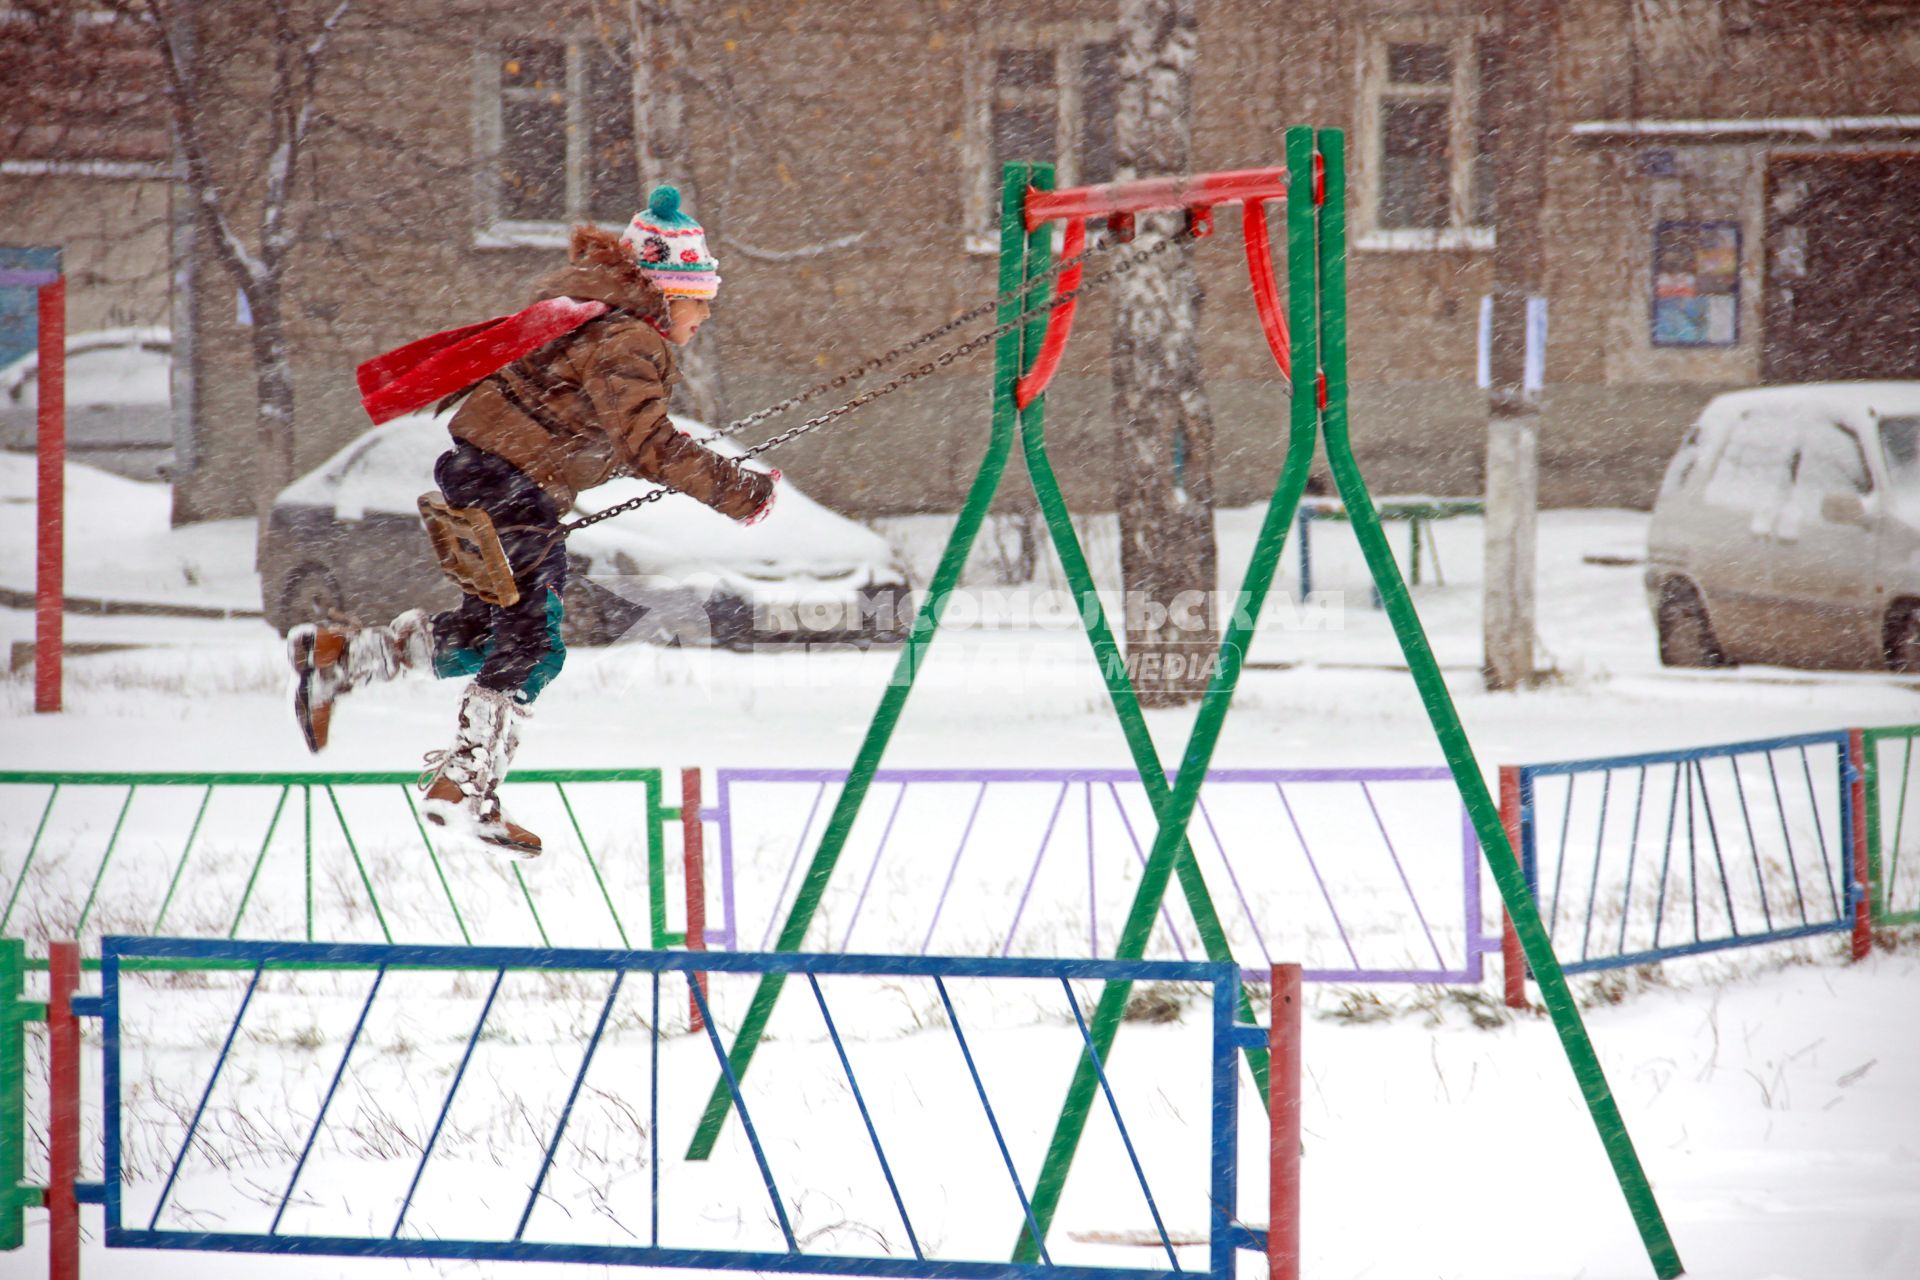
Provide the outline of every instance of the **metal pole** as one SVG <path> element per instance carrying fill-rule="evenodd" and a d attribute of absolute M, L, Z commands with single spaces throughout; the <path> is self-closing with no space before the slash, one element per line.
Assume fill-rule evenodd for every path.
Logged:
<path fill-rule="evenodd" d="M 1547 186 L 1548 112 L 1558 0 L 1503 0 L 1497 56 L 1482 92 L 1495 179 L 1494 283 L 1488 357 L 1490 382 L 1486 452 L 1485 568 L 1483 594 L 1484 683 L 1491 690 L 1520 689 L 1533 681 L 1540 390 L 1529 384 L 1526 368 L 1529 299 L 1541 294 L 1544 275 L 1542 214 Z M 1463 222 L 1470 214 L 1471 191 L 1455 189 L 1455 209 Z"/>
<path fill-rule="evenodd" d="M 1525 986 L 1525 960 L 1511 914 L 1503 905 L 1501 943 L 1506 1005 L 1515 1009 L 1529 1009 Z M 1520 815 L 1520 782 L 1518 766 L 1502 765 L 1500 769 L 1500 819 L 1511 849 L 1516 855 L 1521 846 Z"/>
<path fill-rule="evenodd" d="M 43 713 L 59 712 L 62 705 L 64 484 L 65 440 L 65 278 L 58 278 L 38 289 L 38 379 L 36 620 L 35 641 L 35 711 Z"/>
<path fill-rule="evenodd" d="M 1300 1280 L 1301 1044 L 1302 970 L 1299 964 L 1275 964 L 1271 970 L 1272 998 L 1269 1034 L 1270 1201 L 1267 1246 L 1270 1280 Z"/>
<path fill-rule="evenodd" d="M 24 1243 L 26 1206 L 40 1203 L 37 1191 L 23 1186 L 25 1166 L 25 1024 L 30 1015 L 23 999 L 26 943 L 21 939 L 0 938 L 0 1251 L 19 1249 Z"/>
<path fill-rule="evenodd" d="M 702 789 L 700 768 L 682 769 L 680 815 L 682 827 L 684 879 L 686 898 L 685 946 L 690 952 L 707 950 L 705 934 L 704 825 L 701 809 Z M 704 1029 L 704 1020 L 700 1011 L 701 999 L 689 990 L 690 1029 L 696 1031 Z M 690 972 L 689 983 L 698 985 L 702 997 L 708 993 L 705 973 Z"/>
<path fill-rule="evenodd" d="M 1863 730 L 1856 728 L 1848 731 L 1847 768 L 1845 792 L 1849 815 L 1854 916 L 1850 959 L 1857 961 L 1867 959 L 1872 947 L 1872 907 L 1870 885 L 1865 796 L 1865 743 Z"/>
<path fill-rule="evenodd" d="M 49 1055 L 49 1175 L 45 1198 L 49 1216 L 49 1280 L 78 1280 L 80 1248 L 78 1209 L 75 1186 L 79 1170 L 80 1120 L 80 1029 L 71 1004 L 80 984 L 80 954 L 77 940 L 49 943 L 50 996 L 48 1005 Z"/>

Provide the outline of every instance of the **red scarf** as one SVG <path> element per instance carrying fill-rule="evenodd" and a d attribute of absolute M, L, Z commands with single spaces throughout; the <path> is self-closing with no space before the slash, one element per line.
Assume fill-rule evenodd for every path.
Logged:
<path fill-rule="evenodd" d="M 364 408 L 376 425 L 425 407 L 469 387 L 524 356 L 568 334 L 610 310 L 607 303 L 563 297 L 539 301 L 517 313 L 424 337 L 360 364 L 356 375 Z"/>

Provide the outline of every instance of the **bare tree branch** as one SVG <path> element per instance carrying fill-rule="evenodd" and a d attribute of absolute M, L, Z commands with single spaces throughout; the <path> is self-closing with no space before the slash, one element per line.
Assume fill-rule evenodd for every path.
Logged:
<path fill-rule="evenodd" d="M 169 103 L 178 147 L 185 166 L 189 197 L 194 216 L 208 236 L 225 266 L 244 287 L 264 277 L 266 265 L 245 246 L 234 232 L 222 206 L 199 126 L 200 104 L 188 68 L 184 65 L 170 6 L 165 0 L 143 0 L 144 20 L 152 25 L 167 79 Z"/>

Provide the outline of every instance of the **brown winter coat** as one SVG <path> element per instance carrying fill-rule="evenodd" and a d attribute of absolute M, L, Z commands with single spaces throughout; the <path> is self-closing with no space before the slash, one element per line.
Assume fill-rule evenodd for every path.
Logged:
<path fill-rule="evenodd" d="M 617 309 L 513 363 L 469 393 L 448 426 L 454 437 L 503 458 L 534 480 L 565 513 L 579 492 L 625 474 L 671 486 L 735 519 L 745 519 L 764 504 L 772 490 L 771 477 L 703 448 L 669 422 L 666 401 L 679 378 L 672 347 L 662 335 L 668 324 L 666 299 L 644 275 L 616 232 L 580 226 L 573 231 L 568 265 L 538 282 L 533 301 L 559 297 L 601 301 Z"/>

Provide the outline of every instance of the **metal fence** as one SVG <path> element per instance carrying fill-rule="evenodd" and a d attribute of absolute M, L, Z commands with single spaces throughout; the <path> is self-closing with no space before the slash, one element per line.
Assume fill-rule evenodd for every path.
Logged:
<path fill-rule="evenodd" d="M 1524 871 L 1566 973 L 1592 971 L 1852 929 L 1864 886 L 1854 870 L 1857 847 L 1848 732 L 1834 732 L 1612 758 L 1521 766 L 1515 769 L 1520 854 Z"/>
<path fill-rule="evenodd" d="M 107 933 L 302 939 L 526 944 L 559 942 L 660 947 L 684 943 L 684 930 L 670 929 L 666 830 L 683 815 L 664 803 L 662 773 L 658 769 L 520 770 L 503 792 L 514 812 L 550 837 L 536 875 L 505 859 L 438 837 L 416 808 L 412 773 L 162 773 L 0 772 L 0 935 L 95 940 Z"/>
<path fill-rule="evenodd" d="M 1869 729 L 1862 732 L 1865 773 L 1865 824 L 1874 922 L 1887 925 L 1920 923 L 1920 787 L 1914 786 L 1916 767 L 1916 739 L 1920 739 L 1920 725 Z"/>
<path fill-rule="evenodd" d="M 1157 1280 L 1195 1274 L 1231 1280 L 1235 1250 L 1266 1248 L 1265 1233 L 1239 1224 L 1239 1054 L 1268 1035 L 1234 1020 L 1240 977 L 1231 964 L 410 946 L 106 937 L 101 944 L 100 996 L 54 999 L 55 1036 L 77 1016 L 100 1019 L 103 1138 L 99 1181 L 75 1178 L 77 1131 L 71 1118 L 51 1137 L 74 1182 L 49 1185 L 47 1200 L 103 1204 L 107 1248 L 442 1259 L 566 1261 L 840 1275 Z M 1073 1236 L 1044 1238 L 1037 1265 L 994 1258 L 1033 1217 L 1028 1195 L 1041 1126 L 1058 1096 L 1042 1048 L 1069 1066 L 1092 1049 L 1079 982 L 1148 981 L 1198 985 L 1208 1014 L 1187 1032 L 1193 1054 L 1136 1054 L 1118 1069 L 1095 1058 L 1116 1161 L 1088 1162 L 1104 1213 L 1136 1219 L 1146 1252 Z M 748 1090 L 729 1067 L 714 1012 L 726 1002 L 695 979 L 696 966 L 717 989 L 738 975 L 776 974 L 806 983 L 811 999 L 792 1006 L 784 1071 Z M 698 1112 L 696 1091 L 717 1064 L 742 1122 L 710 1163 L 677 1161 L 673 1143 Z M 909 1044 L 857 1035 L 874 1011 L 895 1009 L 903 986 L 923 989 L 940 1018 Z M 662 978 L 684 979 L 705 1023 L 693 1036 L 663 1036 Z M 1068 1021 L 1014 1035 L 1005 1011 L 1037 1008 L 1055 1006 Z M 54 1074 L 54 1105 L 79 1086 L 74 1036 Z M 395 1028 L 417 1036 L 411 1063 L 392 1065 Z M 316 1028 L 299 1052 L 288 1052 L 287 1028 L 310 1018 Z M 1199 1126 L 1165 1114 L 1176 1105 L 1207 1109 Z M 908 1102 L 940 1112 L 939 1123 L 913 1122 Z M 558 1022 L 536 1037 L 529 1019 L 543 1009 Z M 64 977 L 77 981 L 77 952 L 67 950 Z"/>
<path fill-rule="evenodd" d="M 1195 855 L 1225 917 L 1229 939 L 1243 963 L 1271 964 L 1276 953 L 1300 956 L 1308 981 L 1478 983 L 1485 953 L 1499 944 L 1482 936 L 1479 846 L 1445 768 L 1216 770 L 1209 772 L 1191 829 Z M 830 887 L 804 944 L 808 950 L 970 954 L 1111 954 L 1157 826 L 1146 791 L 1133 771 L 1094 769 L 882 769 L 847 846 L 846 870 Z M 706 931 L 712 946 L 768 948 L 796 889 L 799 869 L 848 775 L 846 770 L 724 768 L 716 771 L 716 820 L 724 890 L 720 920 Z M 1175 894 L 1164 909 L 1150 954 L 1183 958 L 1203 953 L 1191 917 Z"/>

